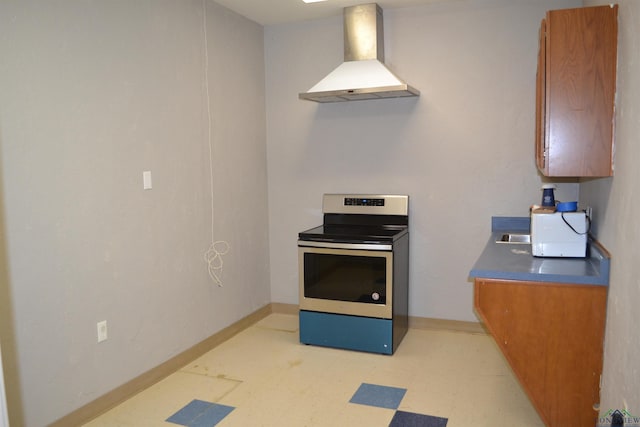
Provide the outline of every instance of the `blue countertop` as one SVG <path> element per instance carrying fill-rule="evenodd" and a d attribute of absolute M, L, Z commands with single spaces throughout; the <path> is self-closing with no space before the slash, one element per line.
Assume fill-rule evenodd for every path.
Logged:
<path fill-rule="evenodd" d="M 483 278 L 548 282 L 593 285 L 608 286 L 609 280 L 610 258 L 608 252 L 598 243 L 590 238 L 588 245 L 586 258 L 541 258 L 532 256 L 530 244 L 495 243 L 497 239 L 504 233 L 529 233 L 530 221 L 528 217 L 492 217 L 492 233 L 487 244 L 469 274 L 473 278 Z"/>

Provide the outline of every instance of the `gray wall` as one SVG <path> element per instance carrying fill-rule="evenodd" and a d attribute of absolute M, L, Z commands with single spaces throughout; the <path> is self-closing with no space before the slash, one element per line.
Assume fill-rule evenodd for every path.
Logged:
<path fill-rule="evenodd" d="M 637 141 L 640 130 L 640 48 L 638 42 L 638 29 L 640 25 L 640 2 L 633 0 L 621 0 L 619 5 L 618 78 L 617 83 L 615 157 L 615 170 L 613 178 L 585 181 L 581 183 L 581 192 L 584 203 L 593 206 L 596 232 L 599 240 L 608 248 L 612 256 L 606 331 L 601 410 L 605 412 L 610 409 L 626 409 L 634 415 L 640 415 L 640 335 L 637 330 L 640 295 L 640 244 L 640 224 L 637 217 L 640 206 L 640 169 L 637 164 L 640 157 L 640 146 Z M 591 5 L 603 2 L 590 1 L 585 3 Z"/>
<path fill-rule="evenodd" d="M 580 6 L 581 0 L 539 1 L 467 0 L 385 11 L 387 63 L 400 75 L 423 92 L 419 99 L 374 101 L 321 106 L 297 100 L 297 93 L 310 87 L 342 61 L 342 23 L 340 18 L 271 27 L 263 28 L 209 2 L 207 9 L 213 162 L 214 237 L 231 243 L 231 250 L 224 258 L 223 289 L 212 284 L 201 257 L 211 241 L 211 204 L 202 2 L 179 0 L 84 2 L 65 0 L 56 2 L 0 1 L 0 230 L 0 333 L 12 420 L 14 425 L 45 425 L 164 361 L 270 301 L 297 304 L 296 233 L 321 221 L 320 205 L 322 192 L 397 192 L 411 195 L 411 315 L 475 321 L 467 273 L 487 239 L 491 215 L 526 215 L 530 204 L 539 202 L 541 181 L 533 162 L 534 85 L 538 24 L 547 9 Z M 640 343 L 631 327 L 639 297 L 636 209 L 637 153 L 638 53 L 634 35 L 640 11 L 634 0 L 621 0 L 616 178 L 581 182 L 581 202 L 594 206 L 598 236 L 613 254 L 604 372 L 602 408 L 627 406 L 632 412 L 640 410 L 638 367 Z M 109 321 L 109 340 L 96 344 L 96 321 Z M 154 190 L 142 191 L 143 170 L 152 170 Z M 564 190 L 575 195 L 572 183 Z"/>
<path fill-rule="evenodd" d="M 53 421 L 166 360 L 270 302 L 269 283 L 263 27 L 208 1 L 206 18 L 209 50 L 205 56 L 202 0 L 157 0 L 90 2 L 2 1 L 0 7 L 0 132 L 4 226 L 0 247 L 7 248 L 2 289 L 2 348 L 8 379 L 12 425 L 41 426 Z M 228 241 L 231 247 L 224 259 L 223 288 L 209 280 L 203 255 L 211 242 L 211 202 L 208 137 L 209 117 L 212 127 L 214 238 Z M 96 344 L 96 321 L 108 320 L 109 340 Z M 152 171 L 153 190 L 142 190 L 142 171 Z M 209 58 L 210 117 L 207 109 L 205 57 Z"/>
<path fill-rule="evenodd" d="M 581 1 L 469 1 L 464 0 L 385 11 L 386 62 L 400 76 L 421 91 L 421 97 L 320 105 L 297 99 L 297 93 L 309 89 L 343 60 L 342 23 L 341 17 L 265 28 L 269 182 L 271 281 L 273 302 L 298 303 L 296 233 L 321 223 L 321 197 L 324 192 L 396 193 L 409 194 L 411 219 L 410 306 L 411 316 L 477 321 L 472 309 L 472 286 L 467 275 L 489 237 L 491 215 L 527 216 L 530 205 L 541 201 L 540 178 L 535 167 L 534 154 L 535 79 L 539 24 L 547 9 L 581 5 Z"/>

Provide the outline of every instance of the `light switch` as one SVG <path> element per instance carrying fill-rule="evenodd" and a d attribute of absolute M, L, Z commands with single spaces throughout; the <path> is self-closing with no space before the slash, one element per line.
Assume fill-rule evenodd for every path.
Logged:
<path fill-rule="evenodd" d="M 152 180 L 151 171 L 144 171 L 143 174 L 143 189 L 148 190 L 148 189 L 152 189 Z"/>
<path fill-rule="evenodd" d="M 104 320 L 97 323 L 97 342 L 99 343 L 104 341 L 107 340 L 108 335 L 107 328 L 107 322 L 108 321 Z"/>

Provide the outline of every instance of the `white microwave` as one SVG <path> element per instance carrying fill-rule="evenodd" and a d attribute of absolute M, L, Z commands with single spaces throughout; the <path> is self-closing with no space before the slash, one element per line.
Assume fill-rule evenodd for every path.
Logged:
<path fill-rule="evenodd" d="M 532 255 L 538 257 L 586 257 L 587 236 L 589 231 L 589 220 L 585 212 L 556 212 L 552 213 L 531 213 L 531 237 Z"/>

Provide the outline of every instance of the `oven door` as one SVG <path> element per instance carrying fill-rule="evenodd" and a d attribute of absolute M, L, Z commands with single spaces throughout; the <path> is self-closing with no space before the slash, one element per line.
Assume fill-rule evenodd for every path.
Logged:
<path fill-rule="evenodd" d="M 366 245 L 371 249 L 360 249 L 364 245 L 354 244 L 333 244 L 337 247 L 314 247 L 301 245 L 314 245 L 314 242 L 299 242 L 299 293 L 300 309 L 312 311 L 390 319 L 392 318 L 392 297 L 393 259 L 390 245 Z M 324 241 L 319 246 L 328 246 Z M 373 250 L 376 248 L 385 248 L 382 250 Z"/>

